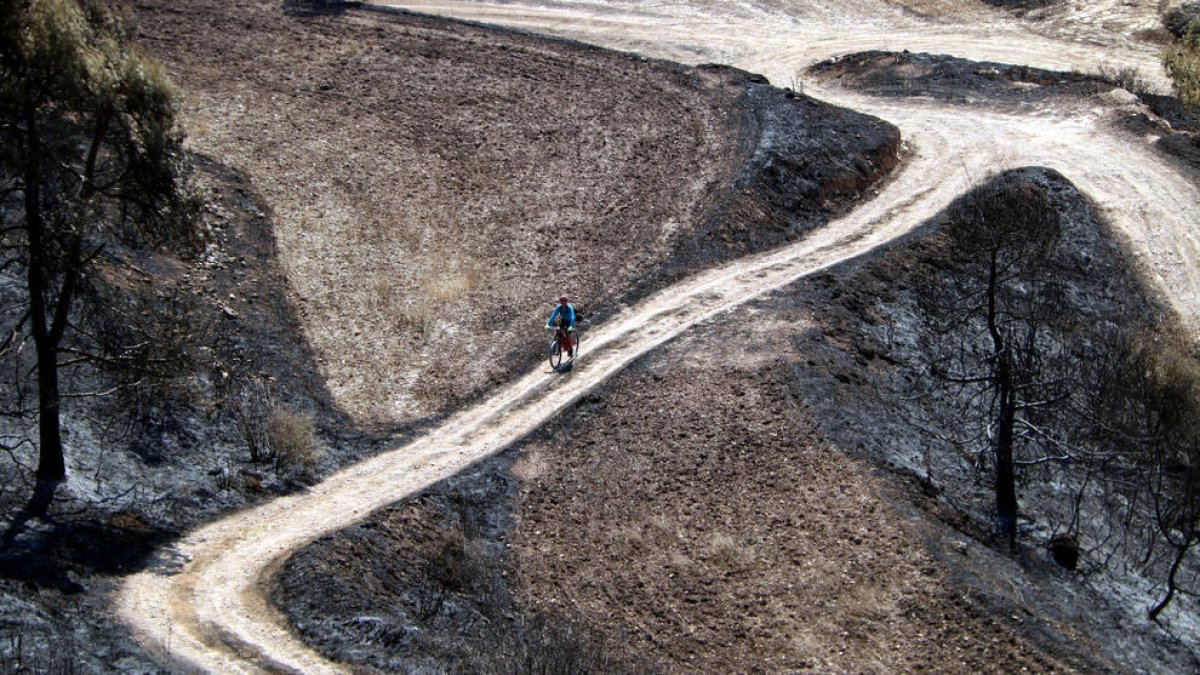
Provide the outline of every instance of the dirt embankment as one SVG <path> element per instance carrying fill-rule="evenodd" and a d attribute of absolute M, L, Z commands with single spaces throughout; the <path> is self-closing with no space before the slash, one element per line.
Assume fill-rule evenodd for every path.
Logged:
<path fill-rule="evenodd" d="M 1021 106 L 1069 97 L 1093 96 L 1112 90 L 1116 85 L 1095 75 L 1062 72 L 995 62 L 974 61 L 945 55 L 908 52 L 867 51 L 843 56 L 816 64 L 808 69 L 808 73 L 820 80 L 834 81 L 843 86 L 878 96 L 926 97 L 949 103 L 1009 107 Z"/>

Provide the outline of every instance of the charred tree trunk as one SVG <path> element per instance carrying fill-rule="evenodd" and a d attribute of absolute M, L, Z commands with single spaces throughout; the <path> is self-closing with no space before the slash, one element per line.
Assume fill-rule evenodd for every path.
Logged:
<path fill-rule="evenodd" d="M 1016 546 L 1017 505 L 1013 455 L 1014 431 L 1017 403 L 1012 370 L 1012 357 L 999 322 L 997 300 L 999 282 L 998 255 L 994 250 L 989 264 L 987 323 L 993 346 L 993 380 L 999 408 L 996 421 L 995 440 L 995 491 L 998 525 L 1001 535 L 1007 539 L 1011 549 Z"/>
<path fill-rule="evenodd" d="M 995 483 L 995 490 L 998 525 L 1001 535 L 1007 539 L 1010 548 L 1016 548 L 1017 505 L 1013 451 L 1016 402 L 1012 391 L 1011 378 L 1006 367 L 1002 367 L 999 376 L 1001 382 L 999 391 L 1000 407 L 997 424 Z"/>
<path fill-rule="evenodd" d="M 47 297 L 51 292 L 47 271 L 48 246 L 46 228 L 41 202 L 41 189 L 40 144 L 35 110 L 30 104 L 25 111 L 26 143 L 24 203 L 29 250 L 27 279 L 30 304 L 30 319 L 37 361 L 39 433 L 39 460 L 36 477 L 43 480 L 62 480 L 66 474 L 60 424 L 60 411 L 61 399 L 58 380 L 58 344 L 66 319 L 64 300 L 69 303 L 69 284 L 64 280 L 63 292 L 51 317 L 52 308 L 48 306 Z M 59 326 L 59 314 L 63 327 Z"/>
<path fill-rule="evenodd" d="M 1195 538 L 1188 536 L 1183 543 L 1175 545 L 1176 555 L 1167 577 L 1167 593 L 1148 613 L 1148 618 L 1156 622 L 1159 615 L 1173 600 L 1178 590 L 1177 581 L 1177 575 L 1190 549 L 1195 542 Z"/>

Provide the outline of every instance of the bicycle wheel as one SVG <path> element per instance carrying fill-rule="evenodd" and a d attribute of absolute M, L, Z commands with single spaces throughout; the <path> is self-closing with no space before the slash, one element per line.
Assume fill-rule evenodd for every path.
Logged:
<path fill-rule="evenodd" d="M 558 339 L 554 339 L 549 346 L 549 361 L 552 368 L 553 369 L 557 370 L 561 364 L 563 357 L 562 345 Z"/>

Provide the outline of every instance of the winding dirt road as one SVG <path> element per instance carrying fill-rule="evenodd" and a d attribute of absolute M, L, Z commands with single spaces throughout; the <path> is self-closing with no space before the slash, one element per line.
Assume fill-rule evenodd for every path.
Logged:
<path fill-rule="evenodd" d="M 987 174 L 1015 166 L 1042 165 L 1057 169 L 1093 199 L 1129 241 L 1174 307 L 1193 326 L 1200 310 L 1200 247 L 1189 225 L 1200 221 L 1200 195 L 1190 180 L 1151 150 L 1148 142 L 1110 130 L 1109 121 L 1118 108 L 1134 105 L 1115 95 L 1108 105 L 1070 103 L 1002 114 L 917 100 L 875 99 L 838 90 L 806 86 L 806 93 L 884 118 L 900 127 L 911 153 L 902 171 L 871 201 L 794 245 L 705 272 L 646 299 L 587 335 L 584 356 L 568 376 L 534 371 L 418 440 L 341 471 L 313 489 L 236 514 L 198 530 L 176 545 L 175 554 L 186 563 L 172 574 L 149 570 L 128 579 L 118 599 L 119 613 L 150 652 L 171 668 L 226 673 L 278 670 L 311 673 L 344 671 L 300 643 L 263 596 L 271 574 L 290 552 L 433 483 L 519 439 L 647 351 L 698 323 L 759 295 L 878 247 L 914 229 Z M 798 86 L 801 69 L 823 58 L 870 48 L 935 52 L 1058 69 L 1091 69 L 1101 63 L 1137 67 L 1161 84 L 1155 46 L 1140 43 L 1110 44 L 1115 25 L 1138 31 L 1157 21 L 1148 10 L 1131 9 L 1117 0 L 1087 3 L 1086 20 L 1067 22 L 1068 14 L 1052 16 L 1035 28 L 982 5 L 934 0 L 891 3 L 870 0 L 734 3 L 712 1 L 500 4 L 430 1 L 403 4 L 414 10 L 532 30 L 689 63 L 722 62 L 767 75 L 777 86 Z M 923 17 L 897 5 L 932 13 Z"/>

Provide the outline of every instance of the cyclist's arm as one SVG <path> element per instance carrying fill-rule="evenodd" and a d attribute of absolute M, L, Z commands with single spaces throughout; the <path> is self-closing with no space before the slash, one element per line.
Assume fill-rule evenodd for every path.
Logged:
<path fill-rule="evenodd" d="M 546 324 L 547 329 L 548 328 L 552 327 L 554 321 L 560 310 L 560 307 L 556 305 L 551 314 Z"/>

